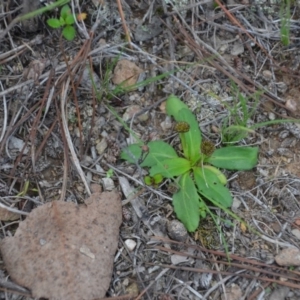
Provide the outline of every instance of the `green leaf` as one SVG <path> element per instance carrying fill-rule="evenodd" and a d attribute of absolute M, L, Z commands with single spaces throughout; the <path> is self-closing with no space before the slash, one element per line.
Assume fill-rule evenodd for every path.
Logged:
<path fill-rule="evenodd" d="M 162 174 L 155 174 L 153 177 L 154 183 L 157 184 L 161 183 L 163 181 L 163 177 Z"/>
<path fill-rule="evenodd" d="M 65 20 L 64 18 L 60 17 L 59 21 L 61 26 L 62 27 L 66 25 Z"/>
<path fill-rule="evenodd" d="M 170 95 L 167 100 L 166 103 L 166 110 L 167 114 L 174 117 L 176 121 L 179 114 L 179 111 L 184 108 L 187 109 L 189 109 L 187 105 L 182 102 L 179 98 L 173 95 Z"/>
<path fill-rule="evenodd" d="M 65 18 L 65 23 L 68 25 L 73 25 L 75 23 L 75 19 L 74 15 L 70 14 Z"/>
<path fill-rule="evenodd" d="M 177 122 L 182 122 L 180 121 L 186 122 L 191 126 L 188 132 L 179 134 L 183 148 L 183 151 L 186 158 L 190 160 L 193 164 L 197 162 L 200 158 L 201 133 L 199 127 L 199 125 L 194 114 L 190 110 L 180 99 L 173 95 L 172 95 L 167 99 L 166 106 L 166 110 L 169 115 L 173 116 Z"/>
<path fill-rule="evenodd" d="M 213 171 L 210 169 L 195 167 L 193 171 L 194 171 L 194 177 L 199 193 L 205 197 L 209 200 L 211 199 L 215 202 L 221 205 L 226 208 L 231 206 L 233 201 L 230 191 L 225 187 L 224 187 L 222 183 Z"/>
<path fill-rule="evenodd" d="M 183 108 L 179 112 L 178 119 L 175 120 L 178 121 L 182 121 L 187 122 L 190 126 L 190 128 L 188 132 L 182 133 L 179 134 L 181 141 L 185 157 L 190 160 L 192 164 L 196 163 L 200 158 L 200 155 L 201 135 L 198 123 L 194 114 L 188 109 Z"/>
<path fill-rule="evenodd" d="M 217 168 L 213 166 L 209 165 L 203 165 L 202 168 L 207 169 L 209 169 L 216 177 L 222 185 L 226 185 L 227 183 L 227 179 L 225 175 Z"/>
<path fill-rule="evenodd" d="M 66 19 L 67 16 L 71 14 L 71 10 L 69 6 L 70 5 L 64 5 L 61 10 L 60 16 L 64 19 Z"/>
<path fill-rule="evenodd" d="M 151 141 L 147 145 L 149 151 L 144 153 L 143 156 L 146 158 L 140 163 L 141 167 L 150 167 L 156 165 L 157 163 L 166 159 L 177 158 L 178 156 L 175 150 L 168 144 L 162 141 Z M 133 144 L 122 150 L 121 158 L 131 163 L 135 163 L 138 162 L 142 155 L 142 152 L 141 144 Z"/>
<path fill-rule="evenodd" d="M 215 150 L 214 153 L 205 161 L 219 168 L 222 168 L 230 170 L 249 170 L 253 168 L 257 164 L 258 156 L 258 147 L 245 147 L 231 146 L 229 147 L 225 147 Z"/>
<path fill-rule="evenodd" d="M 76 33 L 75 28 L 73 26 L 67 25 L 63 30 L 62 35 L 63 33 L 63 35 L 68 41 L 72 41 L 75 37 Z"/>
<path fill-rule="evenodd" d="M 51 18 L 47 20 L 47 24 L 52 28 L 60 28 L 61 26 L 60 22 L 59 20 L 54 18 Z"/>
<path fill-rule="evenodd" d="M 177 193 L 173 195 L 173 202 L 174 210 L 178 218 L 184 225 L 189 232 L 192 232 L 196 230 L 199 224 L 200 217 L 199 214 L 199 197 L 195 185 L 193 181 L 190 177 L 190 173 L 186 173 L 180 178 L 179 183 L 180 189 Z"/>
<path fill-rule="evenodd" d="M 174 148 L 167 143 L 162 141 L 153 141 L 146 144 L 149 148 L 149 152 L 145 160 L 141 165 L 142 166 L 146 166 L 150 167 L 155 165 L 159 163 L 161 161 L 168 159 L 173 159 L 179 157 L 174 149 Z"/>
<path fill-rule="evenodd" d="M 121 159 L 125 160 L 131 163 L 136 163 L 141 157 L 142 153 L 142 149 L 140 144 L 132 144 L 122 150 L 121 155 L 120 154 Z"/>
<path fill-rule="evenodd" d="M 145 184 L 149 186 L 153 184 L 153 180 L 152 179 L 150 176 L 145 176 L 144 179 Z"/>
<path fill-rule="evenodd" d="M 199 127 L 199 125 L 194 114 L 190 110 L 186 104 L 185 104 L 178 98 L 173 95 L 171 95 L 168 99 L 166 104 L 166 108 L 168 115 L 173 116 L 177 122 L 187 122 L 190 126 L 190 130 L 187 132 L 179 134 L 182 145 L 184 156 L 192 162 L 192 164 L 196 163 L 200 158 L 201 133 Z"/>
<path fill-rule="evenodd" d="M 173 178 L 173 177 L 181 175 L 185 173 L 191 169 L 191 165 L 189 160 L 183 158 L 177 157 L 179 158 L 173 158 L 160 161 L 150 169 L 150 176 L 153 176 L 157 174 L 161 174 L 163 177 L 168 178 Z"/>

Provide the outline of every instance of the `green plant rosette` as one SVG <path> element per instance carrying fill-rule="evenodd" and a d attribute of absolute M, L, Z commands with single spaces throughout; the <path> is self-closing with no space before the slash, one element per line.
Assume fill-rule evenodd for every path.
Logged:
<path fill-rule="evenodd" d="M 150 142 L 146 145 L 139 143 L 131 145 L 124 149 L 121 154 L 121 158 L 135 164 L 149 168 L 149 175 L 144 178 L 145 184 L 150 185 L 156 184 L 162 182 L 163 178 L 171 178 L 179 189 L 173 196 L 173 200 L 174 210 L 178 218 L 190 232 L 195 231 L 198 226 L 200 218 L 206 216 L 207 212 L 211 214 L 203 198 L 230 214 L 229 208 L 232 204 L 233 200 L 230 191 L 225 187 L 227 180 L 225 176 L 218 168 L 233 170 L 248 170 L 253 168 L 257 164 L 258 154 L 258 147 L 246 147 L 230 146 L 214 150 L 212 154 L 208 155 L 201 154 L 201 132 L 196 118 L 186 105 L 175 96 L 171 95 L 167 100 L 166 105 L 166 110 L 169 115 L 174 117 L 177 122 L 176 130 L 178 130 L 183 152 L 183 157 L 179 157 L 174 148 L 162 141 L 154 141 Z M 180 128 L 185 129 L 180 132 Z"/>

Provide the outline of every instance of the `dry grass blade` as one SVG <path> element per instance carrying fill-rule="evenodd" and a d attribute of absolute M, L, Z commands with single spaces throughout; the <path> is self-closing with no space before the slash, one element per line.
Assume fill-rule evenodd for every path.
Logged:
<path fill-rule="evenodd" d="M 4 137 L 6 131 L 7 125 L 8 114 L 7 107 L 7 102 L 4 94 L 3 97 L 3 109 L 4 113 L 2 129 L 0 137 L 0 143 L 1 143 Z M 0 83 L 2 91 L 4 90 L 2 83 L 1 81 Z"/>
<path fill-rule="evenodd" d="M 16 294 L 28 297 L 32 297 L 31 293 L 26 289 L 12 282 L 10 282 L 6 280 L 1 279 L 0 282 L 0 290 L 7 292 L 12 292 Z"/>
<path fill-rule="evenodd" d="M 126 40 L 129 44 L 130 48 L 131 48 L 130 44 L 131 44 L 130 32 L 126 23 L 126 22 L 122 6 L 121 1 L 122 0 L 117 0 L 117 3 L 119 12 L 122 22 L 122 24 L 124 31 L 126 39 Z"/>
<path fill-rule="evenodd" d="M 61 103 L 62 122 L 64 131 L 69 150 L 70 150 L 73 162 L 82 181 L 83 182 L 85 187 L 88 194 L 88 195 L 92 195 L 88 184 L 86 180 L 85 175 L 80 165 L 80 163 L 76 154 L 69 131 L 67 122 L 66 117 L 66 113 L 65 108 L 66 104 L 67 94 L 70 82 L 70 77 L 62 88 Z"/>

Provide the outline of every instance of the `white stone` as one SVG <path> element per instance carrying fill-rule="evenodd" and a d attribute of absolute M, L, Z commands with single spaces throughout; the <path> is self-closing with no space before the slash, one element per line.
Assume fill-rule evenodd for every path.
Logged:
<path fill-rule="evenodd" d="M 111 191 L 115 188 L 114 181 L 110 178 L 107 177 L 102 179 L 103 185 L 104 190 L 107 191 Z"/>
<path fill-rule="evenodd" d="M 294 229 L 291 231 L 294 236 L 300 240 L 300 230 L 298 229 Z"/>
<path fill-rule="evenodd" d="M 13 149 L 18 151 L 20 152 L 23 148 L 24 145 L 24 141 L 20 139 L 13 136 L 12 137 L 11 136 L 9 140 L 8 147 L 9 149 Z M 28 153 L 28 147 L 25 147 L 25 150 L 23 152 L 24 154 Z"/>
<path fill-rule="evenodd" d="M 180 263 L 188 261 L 188 258 L 186 256 L 178 255 L 175 254 L 171 256 L 171 263 L 174 265 L 176 265 Z"/>
<path fill-rule="evenodd" d="M 129 251 L 133 251 L 135 248 L 137 244 L 134 240 L 130 239 L 126 239 L 128 240 L 125 240 L 125 244 L 127 247 Z"/>
<path fill-rule="evenodd" d="M 235 196 L 233 199 L 232 207 L 231 207 L 233 211 L 238 209 L 240 207 L 241 203 L 240 199 L 239 201 Z"/>
<path fill-rule="evenodd" d="M 275 120 L 276 117 L 274 113 L 273 112 L 269 112 L 268 115 L 269 120 Z"/>
<path fill-rule="evenodd" d="M 103 153 L 106 149 L 108 145 L 106 140 L 104 137 L 98 144 L 97 142 L 96 149 L 99 155 L 103 154 Z"/>

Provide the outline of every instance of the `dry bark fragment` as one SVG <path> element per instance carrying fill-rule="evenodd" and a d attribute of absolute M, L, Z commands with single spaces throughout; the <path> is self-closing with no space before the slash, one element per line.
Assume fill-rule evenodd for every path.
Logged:
<path fill-rule="evenodd" d="M 33 296 L 37 298 L 44 297 L 50 299 L 59 299 L 86 300 L 104 297 L 110 283 L 112 272 L 114 254 L 117 248 L 119 229 L 122 220 L 121 201 L 117 192 L 94 193 L 87 201 L 85 205 L 77 206 L 73 203 L 57 201 L 43 205 L 33 210 L 25 221 L 21 222 L 14 237 L 5 238 L 1 244 L 1 251 L 6 268 L 14 281 L 21 285 L 31 289 Z"/>

